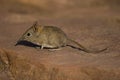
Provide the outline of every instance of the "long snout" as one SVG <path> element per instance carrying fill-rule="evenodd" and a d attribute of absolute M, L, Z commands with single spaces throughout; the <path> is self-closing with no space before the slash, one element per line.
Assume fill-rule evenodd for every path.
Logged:
<path fill-rule="evenodd" d="M 19 44 L 23 39 L 24 38 L 20 38 L 19 41 L 18 39 L 15 45 L 15 46 L 19 45 Z"/>
<path fill-rule="evenodd" d="M 16 44 L 13 46 L 15 46 L 19 45 L 20 41 L 19 39 Z"/>

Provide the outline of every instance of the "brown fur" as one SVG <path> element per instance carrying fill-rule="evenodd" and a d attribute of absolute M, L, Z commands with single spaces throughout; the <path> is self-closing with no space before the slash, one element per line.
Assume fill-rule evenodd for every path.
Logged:
<path fill-rule="evenodd" d="M 30 42 L 41 46 L 41 49 L 45 48 L 43 47 L 52 48 L 61 48 L 61 47 L 69 45 L 68 42 L 74 43 L 75 44 L 79 46 L 79 49 L 88 53 L 92 53 L 90 52 L 94 53 L 101 52 L 107 49 L 107 48 L 100 50 L 94 50 L 96 51 L 89 50 L 87 49 L 77 42 L 73 40 L 68 38 L 64 32 L 59 28 L 54 26 L 42 26 L 37 24 L 37 22 L 33 24 L 33 26 L 26 31 L 19 40 L 18 42 L 22 40 L 28 41 Z"/>

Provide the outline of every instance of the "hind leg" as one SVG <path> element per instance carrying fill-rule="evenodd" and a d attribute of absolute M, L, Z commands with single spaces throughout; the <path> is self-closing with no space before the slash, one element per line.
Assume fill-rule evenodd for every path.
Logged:
<path fill-rule="evenodd" d="M 48 51 L 57 51 L 62 49 L 61 46 L 60 48 L 56 48 L 48 49 Z"/>

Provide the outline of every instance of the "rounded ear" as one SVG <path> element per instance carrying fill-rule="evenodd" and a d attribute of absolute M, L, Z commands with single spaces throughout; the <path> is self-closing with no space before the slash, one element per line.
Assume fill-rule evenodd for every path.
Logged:
<path fill-rule="evenodd" d="M 38 31 L 38 22 L 36 20 L 33 25 L 32 24 L 33 29 L 35 32 Z"/>

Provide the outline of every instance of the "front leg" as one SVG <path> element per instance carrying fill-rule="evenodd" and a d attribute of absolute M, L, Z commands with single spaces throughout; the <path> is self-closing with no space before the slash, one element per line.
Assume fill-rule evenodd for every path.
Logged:
<path fill-rule="evenodd" d="M 40 50 L 42 48 L 40 46 L 36 46 L 35 48 L 36 50 Z"/>
<path fill-rule="evenodd" d="M 43 50 L 44 46 L 42 45 L 40 46 L 36 46 L 35 49 L 39 50 Z"/>
<path fill-rule="evenodd" d="M 44 46 L 41 45 L 40 49 L 43 50 Z"/>

